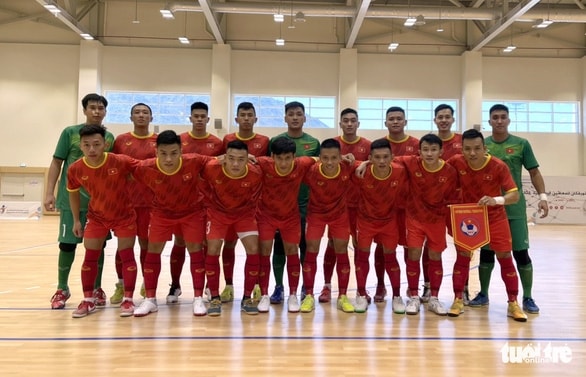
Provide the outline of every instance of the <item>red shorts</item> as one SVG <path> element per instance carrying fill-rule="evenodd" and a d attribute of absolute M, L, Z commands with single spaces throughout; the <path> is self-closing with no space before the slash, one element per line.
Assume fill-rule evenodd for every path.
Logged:
<path fill-rule="evenodd" d="M 135 207 L 136 216 L 137 216 L 136 220 L 137 228 L 137 236 L 140 238 L 147 239 L 148 237 L 150 218 L 150 207 Z"/>
<path fill-rule="evenodd" d="M 348 207 L 347 209 L 349 220 L 350 232 L 354 240 L 355 239 L 356 241 L 357 235 L 356 233 L 357 225 L 358 207 Z"/>
<path fill-rule="evenodd" d="M 407 240 L 406 235 L 407 235 L 406 224 L 406 213 L 405 209 L 401 208 L 397 208 L 395 214 L 396 212 L 397 223 L 399 235 L 399 239 L 398 244 L 404 246 L 408 245 L 407 244 Z"/>
<path fill-rule="evenodd" d="M 512 249 L 512 239 L 508 219 L 504 217 L 504 219 L 489 223 L 490 242 L 489 245 L 490 249 L 496 252 L 510 252 Z"/>
<path fill-rule="evenodd" d="M 257 214 L 257 218 L 259 233 L 259 241 L 266 241 L 273 240 L 277 229 L 280 232 L 282 239 L 285 243 L 299 244 L 301 236 L 301 221 L 298 215 L 291 216 L 284 220 L 280 220 L 263 215 L 260 211 Z"/>
<path fill-rule="evenodd" d="M 328 226 L 328 236 L 334 239 L 348 240 L 350 235 L 349 223 L 347 211 L 346 211 L 340 216 L 333 219 L 328 219 L 324 217 L 310 214 L 307 215 L 306 222 L 306 231 L 305 240 L 317 240 L 323 237 L 326 225 Z"/>
<path fill-rule="evenodd" d="M 205 219 L 205 213 L 202 211 L 196 211 L 196 212 L 177 218 L 170 218 L 159 216 L 155 214 L 151 217 L 149 233 L 149 242 L 165 242 L 171 239 L 172 235 L 177 235 L 183 238 L 186 242 L 193 243 L 202 243 L 204 239 Z"/>
<path fill-rule="evenodd" d="M 112 230 L 117 238 L 135 238 L 137 233 L 136 224 L 136 215 L 133 210 L 130 215 L 126 218 L 109 221 L 98 220 L 91 215 L 88 211 L 87 220 L 84 231 L 84 238 L 93 239 L 107 238 L 110 230 Z"/>
<path fill-rule="evenodd" d="M 406 217 L 407 238 L 407 246 L 411 248 L 422 248 L 427 239 L 427 245 L 430 250 L 437 252 L 441 252 L 445 250 L 447 246 L 446 241 L 446 228 L 444 222 L 436 223 L 422 223 L 408 216 Z"/>
<path fill-rule="evenodd" d="M 225 238 L 225 242 L 235 242 L 238 240 L 238 236 L 234 228 L 230 228 L 232 229 L 229 229 L 227 234 Z"/>
<path fill-rule="evenodd" d="M 360 250 L 370 250 L 373 240 L 378 244 L 382 245 L 384 249 L 391 250 L 395 250 L 397 246 L 399 237 L 398 230 L 398 225 L 395 217 L 389 221 L 377 221 L 367 220 L 359 217 L 357 220 L 357 245 Z"/>
<path fill-rule="evenodd" d="M 228 236 L 232 235 L 231 230 L 237 235 L 236 239 L 239 238 L 238 234 L 243 233 L 249 233 L 258 234 L 258 228 L 254 212 L 243 216 L 244 215 L 230 215 L 208 208 L 207 213 L 206 236 L 208 240 L 215 240 L 219 239 L 226 240 Z"/>

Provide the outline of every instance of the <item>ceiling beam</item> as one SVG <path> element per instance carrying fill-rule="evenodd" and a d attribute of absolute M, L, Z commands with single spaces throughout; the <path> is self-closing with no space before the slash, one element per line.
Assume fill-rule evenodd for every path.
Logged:
<path fill-rule="evenodd" d="M 203 12 L 207 22 L 218 44 L 224 44 L 225 40 L 220 29 L 220 27 L 214 12 L 209 4 L 208 0 L 198 0 L 199 4 Z"/>
<path fill-rule="evenodd" d="M 348 38 L 346 42 L 346 48 L 352 48 L 357 37 L 359 31 L 362 25 L 371 2 L 371 0 L 362 0 L 360 5 L 357 10 L 357 12 L 354 18 Z"/>
<path fill-rule="evenodd" d="M 448 1 L 457 7 L 462 8 L 465 6 L 459 1 L 457 0 L 450 0 Z"/>
<path fill-rule="evenodd" d="M 57 4 L 50 0 L 37 0 L 35 1 L 44 7 L 46 5 L 52 5 L 60 11 L 53 15 L 72 30 L 85 39 L 93 39 L 92 35 L 84 26 L 80 24 L 76 18 L 75 18 L 64 9 Z"/>

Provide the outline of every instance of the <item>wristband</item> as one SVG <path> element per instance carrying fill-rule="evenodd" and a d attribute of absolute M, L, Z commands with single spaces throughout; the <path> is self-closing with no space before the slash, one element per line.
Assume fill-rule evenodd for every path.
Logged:
<path fill-rule="evenodd" d="M 547 195 L 546 193 L 543 193 L 539 194 L 539 197 L 540 201 L 546 201 L 548 200 Z"/>
<path fill-rule="evenodd" d="M 505 203 L 505 198 L 503 196 L 500 196 L 492 198 L 495 200 L 497 206 L 498 205 L 504 205 Z"/>

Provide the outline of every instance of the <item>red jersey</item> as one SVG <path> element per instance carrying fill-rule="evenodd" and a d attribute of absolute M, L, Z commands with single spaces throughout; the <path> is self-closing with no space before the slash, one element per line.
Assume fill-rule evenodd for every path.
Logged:
<path fill-rule="evenodd" d="M 476 203 L 485 195 L 494 197 L 501 196 L 505 193 L 518 190 L 516 185 L 506 164 L 493 156 L 488 155 L 485 163 L 481 168 L 476 170 L 471 168 L 465 160 L 463 155 L 455 155 L 447 162 L 457 170 L 464 203 Z M 507 219 L 505 208 L 501 205 L 495 206 L 488 206 L 488 212 L 489 222 Z"/>
<path fill-rule="evenodd" d="M 182 153 L 197 153 L 201 155 L 210 156 L 217 156 L 222 154 L 225 152 L 223 147 L 222 142 L 219 138 L 214 135 L 207 133 L 205 137 L 200 138 L 196 137 L 190 131 L 180 134 L 182 146 Z"/>
<path fill-rule="evenodd" d="M 160 168 L 157 157 L 140 162 L 133 174 L 136 179 L 144 184 L 153 192 L 154 196 L 152 204 L 152 214 L 167 218 L 180 218 L 203 209 L 201 197 L 198 187 L 198 176 L 208 161 L 215 159 L 214 157 L 203 156 L 195 154 L 186 154 L 181 156 L 180 165 L 175 172 L 169 173 L 165 172 Z"/>
<path fill-rule="evenodd" d="M 268 156 L 269 144 L 269 138 L 266 136 L 254 133 L 252 137 L 248 138 L 243 138 L 238 135 L 238 133 L 232 133 L 224 136 L 223 141 L 223 147 L 225 151 L 228 143 L 232 141 L 238 140 L 243 142 L 247 145 L 248 149 L 248 153 L 254 155 L 255 157 L 264 156 Z"/>
<path fill-rule="evenodd" d="M 391 220 L 394 216 L 394 209 L 396 208 L 397 202 L 403 199 L 408 191 L 408 183 L 405 168 L 400 164 L 393 162 L 391 164 L 391 173 L 386 177 L 382 178 L 374 176 L 372 165 L 368 166 L 363 178 L 358 178 L 353 174 L 351 179 L 354 184 L 359 190 L 358 217 L 370 221 Z"/>
<path fill-rule="evenodd" d="M 457 154 L 462 154 L 462 135 L 457 133 L 453 133 L 451 137 L 447 139 L 442 139 L 442 145 L 443 153 L 441 158 L 447 161 L 448 159 Z"/>
<path fill-rule="evenodd" d="M 456 169 L 449 165 L 445 161 L 440 160 L 441 166 L 437 169 L 433 171 L 426 169 L 420 156 L 405 156 L 397 158 L 397 161 L 403 164 L 406 169 L 409 182 L 409 187 L 408 204 L 406 208 L 406 215 L 421 223 L 441 223 L 442 227 L 448 212 L 448 205 L 458 202 L 459 195 L 457 191 L 458 183 L 458 175 Z"/>
<path fill-rule="evenodd" d="M 157 134 L 151 133 L 146 136 L 138 136 L 132 132 L 128 132 L 117 136 L 114 143 L 113 152 L 119 154 L 123 154 L 139 160 L 144 160 L 156 157 L 156 146 Z M 150 207 L 153 200 L 153 192 L 146 186 L 131 178 L 126 187 L 132 203 L 134 207 Z"/>
<path fill-rule="evenodd" d="M 306 183 L 310 190 L 309 201 L 307 209 L 307 213 L 329 219 L 334 219 L 347 211 L 346 200 L 346 193 L 347 189 L 350 185 L 350 180 L 358 164 L 358 162 L 350 166 L 346 163 L 339 164 L 339 168 L 337 174 L 333 177 L 328 177 L 323 174 L 321 168 L 322 164 L 318 163 L 311 166 L 304 178 L 304 183 Z"/>
<path fill-rule="evenodd" d="M 208 182 L 210 189 L 205 195 L 209 195 L 209 201 L 206 205 L 216 211 L 222 212 L 232 217 L 241 215 L 254 215 L 257 205 L 257 201 L 261 190 L 262 182 L 262 173 L 259 167 L 248 163 L 245 176 L 236 178 L 229 175 L 224 169 L 221 162 L 217 161 L 210 161 L 205 167 L 201 174 L 203 179 Z"/>
<path fill-rule="evenodd" d="M 343 135 L 333 138 L 341 143 L 341 155 L 352 153 L 356 160 L 361 161 L 367 161 L 370 153 L 370 146 L 371 142 L 363 137 L 359 137 L 356 141 L 352 142 L 345 141 Z M 358 208 L 359 194 L 358 188 L 354 185 L 351 185 L 348 189 L 347 194 L 347 206 L 350 208 Z"/>
<path fill-rule="evenodd" d="M 417 138 L 407 135 L 403 140 L 399 141 L 394 141 L 390 139 L 388 135 L 386 137 L 389 142 L 390 142 L 391 146 L 392 153 L 394 157 L 410 155 L 419 155 L 419 141 Z"/>
<path fill-rule="evenodd" d="M 100 221 L 105 223 L 127 218 L 130 212 L 134 212 L 128 193 L 125 187 L 131 173 L 139 161 L 124 155 L 111 154 L 106 152 L 103 163 L 96 167 L 89 166 L 86 161 L 85 157 L 76 161 L 69 167 L 67 175 L 67 190 L 70 192 L 78 191 L 82 187 L 87 191 L 90 196 L 88 208 L 88 214 Z"/>
<path fill-rule="evenodd" d="M 258 157 L 257 162 L 263 174 L 263 182 L 260 200 L 257 209 L 265 215 L 279 220 L 283 220 L 295 216 L 299 216 L 299 209 L 297 199 L 301 183 L 309 168 L 317 162 L 311 157 L 299 157 L 294 160 L 292 169 L 287 175 L 281 175 L 276 169 L 275 164 L 273 159 L 268 157 Z"/>

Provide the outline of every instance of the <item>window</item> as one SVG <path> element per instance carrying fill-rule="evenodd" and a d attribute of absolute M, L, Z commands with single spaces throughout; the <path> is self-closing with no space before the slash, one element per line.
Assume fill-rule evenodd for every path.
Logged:
<path fill-rule="evenodd" d="M 513 132 L 578 133 L 579 115 L 579 106 L 578 102 L 556 102 L 530 101 L 483 101 L 482 109 L 483 113 L 483 124 L 488 124 L 489 116 L 489 110 L 493 105 L 498 103 L 506 105 L 509 109 L 509 117 L 511 121 L 509 127 L 509 131 Z"/>
<path fill-rule="evenodd" d="M 248 95 L 236 94 L 233 100 L 233 114 L 236 114 L 236 109 L 239 103 L 244 102 L 250 102 L 254 104 L 258 120 L 255 127 L 284 127 L 284 110 L 285 104 L 293 101 L 297 101 L 303 103 L 305 107 L 306 121 L 304 128 L 335 128 L 336 108 L 336 97 L 314 97 L 254 95 Z"/>
<path fill-rule="evenodd" d="M 458 101 L 453 99 L 391 99 L 369 98 L 362 98 L 358 100 L 358 109 L 361 129 L 365 129 L 378 130 L 385 129 L 386 110 L 392 106 L 397 106 L 402 108 L 406 111 L 407 126 L 407 130 L 426 131 L 432 132 L 436 130 L 433 120 L 435 107 L 441 104 L 448 104 L 454 108 L 454 117 L 458 119 Z"/>
<path fill-rule="evenodd" d="M 189 119 L 190 111 L 190 107 L 193 102 L 200 101 L 209 104 L 210 96 L 205 94 L 183 93 L 132 92 L 114 91 L 106 91 L 105 96 L 109 102 L 105 122 L 111 124 L 126 124 L 130 123 L 130 110 L 133 105 L 141 102 L 146 104 L 151 107 L 153 114 L 153 125 L 190 125 Z"/>

